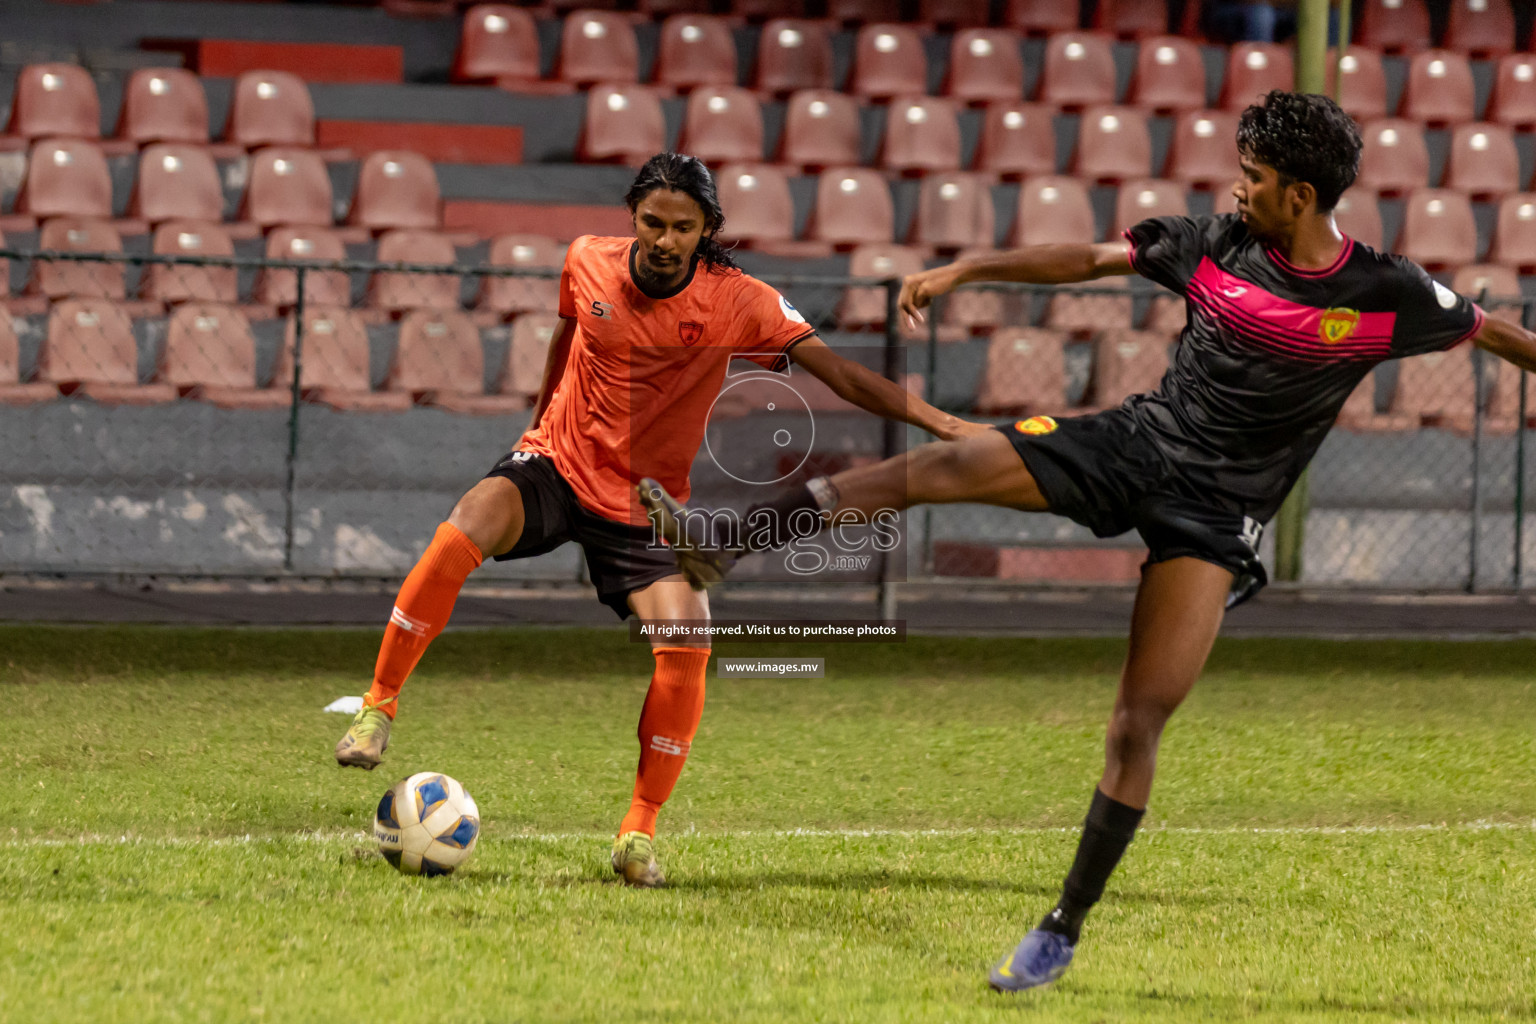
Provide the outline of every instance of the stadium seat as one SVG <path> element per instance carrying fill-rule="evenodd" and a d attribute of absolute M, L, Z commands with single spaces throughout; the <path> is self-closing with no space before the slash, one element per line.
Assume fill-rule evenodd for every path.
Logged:
<path fill-rule="evenodd" d="M 1136 106 L 1161 113 L 1174 113 L 1187 110 L 1200 110 L 1206 106 L 1206 87 L 1204 63 L 1199 47 L 1189 40 L 1174 36 L 1159 36 L 1145 40 L 1140 46 L 1128 102 Z"/>
<path fill-rule="evenodd" d="M 530 312 L 545 313 L 558 313 L 559 277 L 487 276 L 482 277 L 476 311 L 493 314 L 498 318 Z M 491 241 L 488 259 L 489 266 L 557 271 L 563 267 L 565 247 L 547 236 L 528 234 L 511 234 L 497 237 Z"/>
<path fill-rule="evenodd" d="M 217 168 L 207 149 L 183 143 L 155 143 L 145 148 L 140 155 L 137 177 L 130 201 L 130 215 L 155 224 L 168 220 L 177 219 L 217 223 L 223 219 L 224 195 Z"/>
<path fill-rule="evenodd" d="M 411 396 L 407 394 L 375 393 L 370 390 L 370 349 L 366 326 L 358 314 L 344 307 L 306 306 L 304 311 L 300 383 L 303 399 L 347 411 L 404 411 L 412 406 Z M 298 339 L 298 320 L 289 316 L 284 343 L 275 365 L 271 386 L 275 390 L 290 390 L 294 369 L 294 352 Z"/>
<path fill-rule="evenodd" d="M 785 122 L 778 162 L 791 167 L 806 169 L 857 165 L 860 161 L 860 130 L 858 106 L 852 98 L 842 93 L 825 90 L 802 90 L 792 95 L 786 105 Z"/>
<path fill-rule="evenodd" d="M 1142 327 L 1142 331 L 1160 335 L 1167 339 L 1177 338 L 1187 325 L 1187 303 L 1184 297 L 1160 293 L 1154 295 Z"/>
<path fill-rule="evenodd" d="M 329 226 L 333 218 L 333 201 L 331 180 L 322 159 L 311 150 L 282 147 L 269 147 L 253 153 L 248 161 L 247 184 L 238 216 L 241 221 L 253 223 L 264 229 L 277 225 Z"/>
<path fill-rule="evenodd" d="M 225 133 L 226 140 L 249 149 L 272 145 L 310 147 L 315 144 L 315 117 L 312 101 L 306 85 L 297 75 L 278 71 L 252 71 L 240 75 L 236 81 Z"/>
<path fill-rule="evenodd" d="M 763 125 L 762 109 L 754 93 L 740 88 L 707 86 L 694 89 L 688 97 L 683 127 L 678 149 L 713 165 L 741 162 L 758 162 L 764 158 Z"/>
<path fill-rule="evenodd" d="M 1085 185 L 1074 177 L 1043 176 L 1024 180 L 1020 188 L 1019 202 L 1011 244 L 1019 246 L 1039 244 L 1077 243 L 1096 241 L 1097 236 L 1093 211 Z"/>
<path fill-rule="evenodd" d="M 282 226 L 273 229 L 267 236 L 265 254 L 269 260 L 342 260 L 346 256 L 344 243 L 339 234 L 325 227 Z M 348 273 L 338 270 L 305 270 L 305 306 L 345 306 L 351 303 L 351 288 Z M 264 267 L 257 272 L 253 295 L 256 302 L 279 308 L 291 307 L 297 302 L 297 270 Z"/>
<path fill-rule="evenodd" d="M 540 58 L 537 28 L 532 15 L 525 9 L 507 4 L 480 4 L 470 8 L 464 13 L 459 44 L 452 71 L 452 79 L 457 82 L 493 82 L 500 87 L 513 90 L 538 83 L 540 76 Z"/>
<path fill-rule="evenodd" d="M 527 313 L 518 317 L 513 323 L 506 355 L 497 382 L 497 392 L 502 395 L 515 396 L 530 404 L 535 400 L 542 385 L 548 350 L 560 328 L 560 318 L 553 313 Z"/>
<path fill-rule="evenodd" d="M 1419 53 L 1411 59 L 1400 105 L 1400 117 L 1432 125 L 1454 124 L 1475 120 L 1475 87 L 1469 63 L 1464 55 L 1445 50 L 1432 50 Z"/>
<path fill-rule="evenodd" d="M 1459 125 L 1453 132 L 1443 187 L 1464 192 L 1475 197 L 1490 197 L 1500 194 L 1518 191 L 1520 187 L 1519 159 L 1512 130 L 1507 126 L 1483 123 Z"/>
<path fill-rule="evenodd" d="M 1428 185 L 1430 168 L 1428 152 L 1422 128 L 1414 122 L 1402 119 L 1381 119 L 1362 126 L 1363 148 L 1357 183 L 1389 195 L 1402 193 Z"/>
<path fill-rule="evenodd" d="M 1490 315 L 1498 315 L 1518 324 L 1523 300 L 1518 273 L 1512 267 L 1493 264 L 1469 264 L 1457 270 L 1451 282 L 1452 290 L 1475 301 Z"/>
<path fill-rule="evenodd" d="M 1390 432 L 1418 429 L 1419 417 L 1390 412 L 1382 414 L 1376 411 L 1376 386 L 1374 373 L 1368 372 L 1364 378 L 1347 399 L 1336 422 L 1339 427 L 1355 432 Z"/>
<path fill-rule="evenodd" d="M 975 161 L 975 170 L 1008 178 L 1055 173 L 1055 140 L 1051 109 L 1043 105 L 1015 101 L 990 103 L 985 110 Z"/>
<path fill-rule="evenodd" d="M 884 22 L 888 23 L 900 21 L 902 14 L 900 0 L 826 0 L 826 16 L 831 21 L 842 24 L 867 24 Z"/>
<path fill-rule="evenodd" d="M 572 12 L 565 18 L 562 35 L 558 77 L 564 81 L 581 85 L 597 83 L 633 83 L 638 81 L 639 50 L 635 33 L 627 16 L 611 11 L 584 10 Z"/>
<path fill-rule="evenodd" d="M 1078 108 L 1115 103 L 1115 67 L 1110 38 L 1098 33 L 1069 31 L 1053 35 L 1047 42 L 1037 95 L 1040 102 L 1063 108 Z"/>
<path fill-rule="evenodd" d="M 433 165 L 424 157 L 414 152 L 389 150 L 371 153 L 360 168 L 348 219 L 349 223 L 375 231 L 397 228 L 434 228 L 441 223 L 441 203 L 439 187 Z"/>
<path fill-rule="evenodd" d="M 852 278 L 877 279 L 900 278 L 923 270 L 923 256 L 917 249 L 886 243 L 857 245 L 850 255 L 848 274 Z M 837 320 L 840 326 L 853 329 L 883 329 L 887 323 L 888 293 L 886 288 L 869 286 L 847 288 L 837 309 Z"/>
<path fill-rule="evenodd" d="M 1086 109 L 1080 120 L 1077 146 L 1074 164 L 1076 176 L 1103 182 L 1147 177 L 1151 173 L 1152 147 L 1145 113 L 1137 108 L 1104 106 Z"/>
<path fill-rule="evenodd" d="M 1517 268 L 1524 272 L 1536 272 L 1536 193 L 1527 192 L 1506 196 L 1499 203 L 1491 248 L 1487 258 L 1489 262 Z"/>
<path fill-rule="evenodd" d="M 1382 52 L 1412 54 L 1429 48 L 1431 44 L 1431 22 L 1425 0 L 1361 0 L 1357 41 L 1362 45 Z"/>
<path fill-rule="evenodd" d="M 843 168 L 824 171 L 818 179 L 816 204 L 808 234 L 810 238 L 844 248 L 866 243 L 887 243 L 893 241 L 894 215 L 891 193 L 880 172 L 858 168 Z"/>
<path fill-rule="evenodd" d="M 725 220 L 721 233 L 723 240 L 738 242 L 755 248 L 763 243 L 782 243 L 794 240 L 794 209 L 787 178 L 781 169 L 773 167 L 748 165 L 723 168 L 716 175 L 718 194 Z"/>
<path fill-rule="evenodd" d="M 887 108 L 881 163 L 885 168 L 900 173 L 917 174 L 955 170 L 960 167 L 960 128 L 953 101 L 943 98 L 922 96 L 894 97 Z"/>
<path fill-rule="evenodd" d="M 963 30 L 987 27 L 990 19 L 990 0 L 918 0 L 918 21 L 926 25 L 931 25 L 950 30 Z"/>
<path fill-rule="evenodd" d="M 636 10 L 654 20 L 662 19 L 679 14 L 710 14 L 712 7 L 710 0 L 639 0 Z"/>
<path fill-rule="evenodd" d="M 27 289 L 29 293 L 53 299 L 75 296 L 122 300 L 125 295 L 125 265 L 120 262 L 95 262 L 38 260 L 33 263 Z M 106 221 L 82 218 L 62 217 L 45 221 L 39 233 L 38 246 L 41 251 L 120 254 L 124 251 L 121 240 L 114 227 Z"/>
<path fill-rule="evenodd" d="M 458 309 L 461 279 L 455 274 L 424 274 L 380 270 L 373 273 L 368 284 L 368 306 L 394 312 L 412 309 Z M 456 262 L 456 253 L 453 245 L 446 236 L 433 231 L 410 229 L 388 231 L 379 238 L 376 258 L 380 263 L 399 262 L 418 264 L 452 264 Z"/>
<path fill-rule="evenodd" d="M 159 357 L 156 381 L 174 387 L 179 394 L 229 409 L 275 409 L 290 406 L 290 391 L 256 388 L 256 362 L 254 337 L 245 314 L 227 305 L 195 301 L 178 307 L 170 319 Z"/>
<path fill-rule="evenodd" d="M 751 22 L 762 22 L 767 23 L 772 19 L 782 18 L 791 19 L 805 19 L 807 15 L 807 0 L 729 0 L 728 7 L 734 17 Z"/>
<path fill-rule="evenodd" d="M 1066 394 L 1065 335 L 1055 331 L 1031 328 L 1006 328 L 993 332 L 977 397 L 977 411 L 987 415 L 1019 415 L 1060 413 L 1068 407 Z"/>
<path fill-rule="evenodd" d="M 1226 111 L 1192 111 L 1181 114 L 1176 121 L 1168 154 L 1165 177 L 1193 187 L 1218 191 L 1228 190 L 1240 174 L 1234 140 L 1241 115 Z"/>
<path fill-rule="evenodd" d="M 108 299 L 93 297 L 70 297 L 53 304 L 47 323 L 46 335 L 38 355 L 37 380 L 58 385 L 65 394 L 86 396 L 104 404 L 156 404 L 176 399 L 176 389 L 168 384 L 140 385 L 138 373 L 138 352 L 129 315 L 117 304 Z"/>
<path fill-rule="evenodd" d="M 1443 45 L 1447 49 L 1482 58 L 1496 59 L 1506 55 L 1516 49 L 1515 15 L 1508 0 L 1450 0 Z"/>
<path fill-rule="evenodd" d="M 1169 337 L 1164 333 L 1114 329 L 1102 333 L 1094 342 L 1091 387 L 1095 406 L 1102 409 L 1117 407 L 1129 396 L 1147 393 L 1156 389 L 1169 368 Z"/>
<path fill-rule="evenodd" d="M 733 36 L 726 20 L 706 14 L 679 14 L 665 19 L 660 29 L 655 76 L 657 85 L 682 90 L 703 86 L 735 87 L 737 80 L 737 56 Z"/>
<path fill-rule="evenodd" d="M 956 33 L 951 42 L 945 94 L 966 102 L 1017 101 L 1023 96 L 1024 72 L 1020 38 L 1015 32 L 1001 29 L 972 28 Z"/>
<path fill-rule="evenodd" d="M 941 250 L 953 250 L 992 246 L 994 238 L 994 210 L 990 189 L 985 178 L 974 174 L 957 172 L 929 176 L 924 179 L 919 193 L 918 206 L 911 233 L 911 243 Z"/>
<path fill-rule="evenodd" d="M 428 405 L 454 412 L 473 414 L 501 414 L 521 410 L 527 403 L 519 396 L 484 394 L 484 353 L 478 330 L 467 316 L 454 310 L 416 310 L 406 315 L 400 326 L 398 346 L 385 383 L 386 391 L 410 394 L 417 404 Z"/>
<path fill-rule="evenodd" d="M 1337 58 L 1337 49 L 1329 49 L 1325 64 L 1326 95 L 1339 97 L 1340 106 L 1359 123 L 1383 117 L 1387 115 L 1387 88 L 1385 72 L 1379 52 L 1364 47 L 1350 45 L 1341 59 Z M 1338 71 L 1342 71 L 1342 91 L 1337 88 Z"/>
<path fill-rule="evenodd" d="M 0 405 L 29 405 L 58 398 L 58 388 L 52 383 L 41 381 L 20 383 L 20 363 L 19 344 L 11 314 L 4 307 L 0 307 Z"/>
<path fill-rule="evenodd" d="M 1079 23 L 1079 5 L 1077 0 L 1007 0 L 1004 16 L 1004 25 L 1035 35 L 1051 35 L 1077 30 Z"/>
<path fill-rule="evenodd" d="M 126 83 L 116 135 L 139 145 L 155 142 L 170 142 L 207 145 L 209 140 L 209 113 L 202 81 L 191 72 L 178 68 L 142 68 L 133 72 Z"/>
<path fill-rule="evenodd" d="M 1163 0 L 1098 0 L 1092 26 L 1097 30 L 1122 39 L 1141 41 L 1153 37 L 1166 35 L 1169 30 L 1168 10 Z"/>
<path fill-rule="evenodd" d="M 1132 226 L 1148 218 L 1168 216 L 1188 216 L 1188 209 L 1184 187 L 1178 183 L 1164 180 L 1149 179 L 1123 182 L 1118 191 L 1115 216 L 1110 237 L 1116 237 Z"/>
<path fill-rule="evenodd" d="M 913 26 L 886 23 L 867 25 L 860 29 L 855 40 L 853 71 L 846 90 L 858 96 L 883 99 L 898 95 L 921 95 L 927 93 L 927 63 L 921 37 Z"/>
<path fill-rule="evenodd" d="M 1471 346 L 1461 345 L 1449 350 L 1432 352 L 1403 359 L 1400 364 L 1391 410 L 1395 414 L 1418 419 L 1423 425 L 1440 427 L 1464 434 L 1472 431 L 1475 414 L 1474 387 Z"/>
<path fill-rule="evenodd" d="M 42 218 L 61 217 L 112 218 L 112 188 L 107 163 L 99 147 L 86 139 L 42 139 L 33 145 L 28 161 L 26 174 L 15 202 L 16 212 Z"/>
<path fill-rule="evenodd" d="M 1004 324 L 1027 321 L 1026 311 L 1029 299 L 1027 294 L 1012 293 L 989 289 L 962 288 L 942 298 L 941 323 L 948 331 L 962 335 L 987 333 Z M 957 261 L 994 252 L 991 246 L 961 250 L 956 256 Z"/>
<path fill-rule="evenodd" d="M 759 38 L 755 85 L 756 90 L 776 95 L 784 95 L 801 89 L 832 89 L 833 53 L 827 27 L 821 22 L 782 18 L 769 21 L 764 25 Z"/>
<path fill-rule="evenodd" d="M 1080 287 L 1092 288 L 1097 292 L 1109 291 L 1123 294 L 1087 294 L 1058 290 L 1049 296 L 1043 327 L 1088 336 L 1103 330 L 1132 328 L 1133 301 L 1125 277 L 1108 277 L 1086 283 Z"/>
<path fill-rule="evenodd" d="M 50 63 L 24 66 L 16 75 L 7 134 L 26 139 L 53 137 L 96 139 L 100 137 L 100 104 L 95 83 L 87 71 L 75 64 Z"/>
<path fill-rule="evenodd" d="M 232 304 L 238 301 L 237 272 L 234 266 L 207 266 L 187 264 L 155 264 L 145 268 L 140 287 L 140 298 L 160 303 L 207 302 Z M 234 256 L 235 249 L 229 234 L 218 224 L 189 221 L 167 221 L 159 226 L 153 235 L 152 248 L 156 255 L 193 256 Z"/>
<path fill-rule="evenodd" d="M 621 84 L 594 85 L 588 92 L 585 118 L 579 146 L 581 160 L 596 162 L 614 162 L 638 168 L 651 156 L 666 149 L 666 129 L 660 98 L 654 90 L 644 86 Z"/>
<path fill-rule="evenodd" d="M 1402 231 L 1395 250 L 1427 268 L 1456 267 L 1477 261 L 1477 232 L 1470 201 L 1461 193 L 1445 189 L 1422 189 L 1411 192 L 1406 198 Z"/>
<path fill-rule="evenodd" d="M 1487 121 L 1517 128 L 1528 129 L 1536 125 L 1536 56 L 1528 54 L 1513 54 L 1500 59 L 1496 68 L 1492 90 L 1485 117 Z"/>
<path fill-rule="evenodd" d="M 1376 193 L 1367 186 L 1357 184 L 1341 196 L 1334 210 L 1336 224 L 1340 231 L 1359 242 L 1379 250 L 1383 248 L 1383 225 Z"/>
<path fill-rule="evenodd" d="M 1250 105 L 1262 102 L 1265 95 L 1274 89 L 1289 90 L 1293 88 L 1294 73 L 1291 49 L 1280 44 L 1247 42 L 1236 44 L 1230 49 L 1223 84 L 1221 106 L 1225 109 L 1240 112 Z"/>

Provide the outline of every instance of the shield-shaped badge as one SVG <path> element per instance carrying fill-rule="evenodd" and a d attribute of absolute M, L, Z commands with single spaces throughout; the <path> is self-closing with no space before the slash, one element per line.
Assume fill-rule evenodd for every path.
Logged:
<path fill-rule="evenodd" d="M 1352 334 L 1359 322 L 1360 314 L 1357 310 L 1335 307 L 1326 310 L 1320 320 L 1319 331 L 1322 340 L 1327 344 L 1333 345 L 1342 342 Z"/>
<path fill-rule="evenodd" d="M 684 321 L 679 323 L 679 336 L 684 345 L 692 346 L 701 339 L 704 332 L 704 324 L 690 321 Z"/>

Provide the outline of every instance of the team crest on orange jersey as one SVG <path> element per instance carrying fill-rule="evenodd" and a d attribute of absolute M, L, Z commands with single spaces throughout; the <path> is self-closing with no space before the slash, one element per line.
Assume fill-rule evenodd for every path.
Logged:
<path fill-rule="evenodd" d="M 1015 422 L 1014 428 L 1021 433 L 1032 435 L 1041 435 L 1048 434 L 1056 430 L 1059 425 L 1054 419 L 1048 416 L 1036 416 Z"/>
<path fill-rule="evenodd" d="M 701 339 L 705 329 L 702 323 L 689 321 L 679 322 L 679 336 L 684 344 L 691 346 Z"/>
<path fill-rule="evenodd" d="M 1351 308 L 1328 308 L 1321 317 L 1319 331 L 1321 339 L 1327 344 L 1337 344 L 1347 339 L 1355 331 L 1360 319 L 1359 312 Z"/>

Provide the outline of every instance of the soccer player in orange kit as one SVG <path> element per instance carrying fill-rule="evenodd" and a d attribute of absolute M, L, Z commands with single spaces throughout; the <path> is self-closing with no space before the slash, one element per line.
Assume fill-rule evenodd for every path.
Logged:
<path fill-rule="evenodd" d="M 624 198 L 633 218 L 635 238 L 578 237 L 567 253 L 560 286 L 561 328 L 550 348 L 543 384 L 529 428 L 510 452 L 460 500 L 400 589 L 363 706 L 334 752 L 338 763 L 371 769 L 382 761 L 404 680 L 448 621 L 462 583 L 484 558 L 515 559 L 543 554 L 570 540 L 581 545 L 600 600 L 623 618 L 635 613 L 642 621 L 708 620 L 707 596 L 682 580 L 670 550 L 655 547 L 651 525 L 635 496 L 635 484 L 651 476 L 686 500 L 689 472 L 731 358 L 741 357 L 782 372 L 792 361 L 828 385 L 841 398 L 878 415 L 915 424 L 946 440 L 989 428 L 939 412 L 884 377 L 834 353 L 777 290 L 743 273 L 715 237 L 723 222 L 714 182 L 704 163 L 670 152 L 647 160 Z M 664 880 L 654 855 L 655 817 L 679 778 L 702 713 L 709 642 L 652 641 L 655 669 L 639 721 L 640 756 L 632 803 L 613 846 L 612 867 L 630 885 L 655 886 Z"/>

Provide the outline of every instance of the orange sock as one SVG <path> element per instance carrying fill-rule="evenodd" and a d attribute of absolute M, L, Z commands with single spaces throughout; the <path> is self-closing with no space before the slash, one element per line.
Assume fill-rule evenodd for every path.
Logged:
<path fill-rule="evenodd" d="M 641 714 L 638 731 L 641 748 L 632 804 L 620 827 L 620 834 L 638 830 L 654 837 L 657 812 L 671 794 L 683 768 L 700 721 L 704 702 L 706 669 L 710 651 L 703 648 L 659 648 L 654 650 L 656 667 Z"/>
<path fill-rule="evenodd" d="M 446 626 L 460 590 L 468 575 L 481 564 L 482 556 L 475 544 L 455 526 L 445 522 L 439 526 L 429 547 L 407 577 L 397 597 L 376 663 L 374 681 L 365 698 L 365 704 L 379 707 L 392 717 L 396 716 L 398 692 L 430 643 Z"/>

